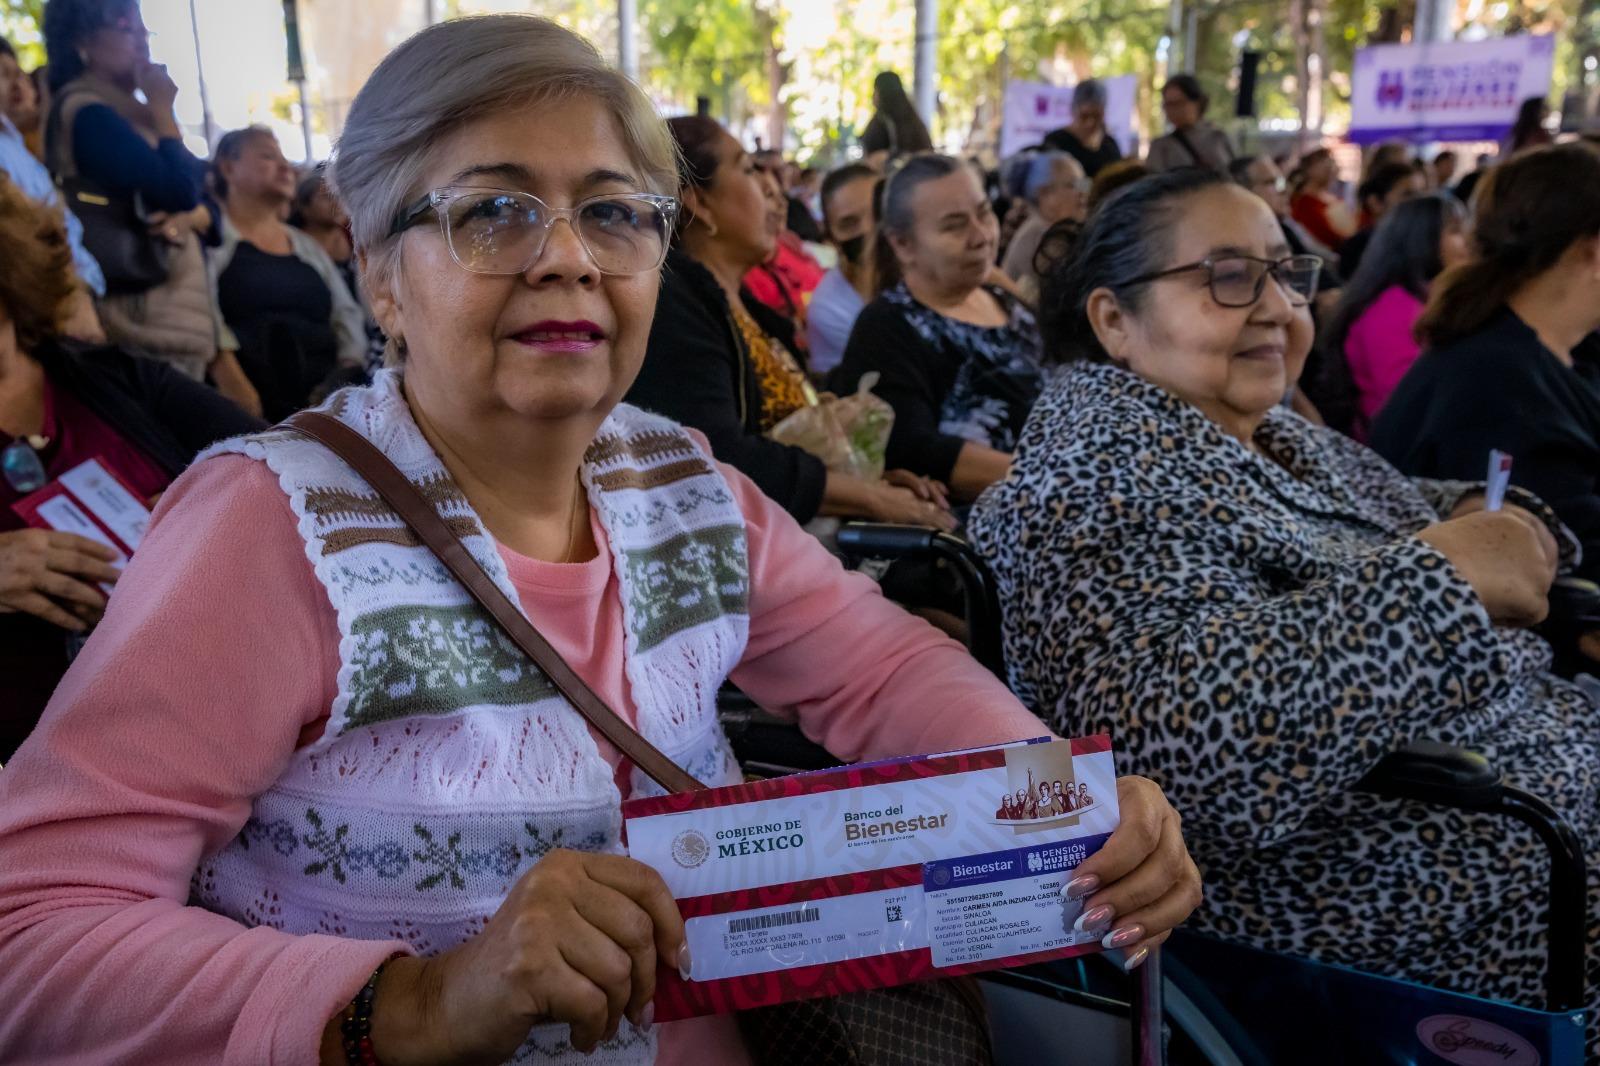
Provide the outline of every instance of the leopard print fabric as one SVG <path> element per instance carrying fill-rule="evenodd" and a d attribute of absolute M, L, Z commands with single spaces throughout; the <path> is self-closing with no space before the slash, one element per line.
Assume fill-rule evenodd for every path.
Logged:
<path fill-rule="evenodd" d="M 1472 590 L 1441 554 L 1411 535 L 1450 511 L 1472 485 L 1411 482 L 1359 444 L 1278 409 L 1269 415 L 1254 438 L 1268 459 L 1226 436 L 1198 410 L 1117 367 L 1085 364 L 1059 370 L 1031 414 L 1009 478 L 980 498 L 970 522 L 972 536 L 995 568 L 1005 609 L 1005 641 L 1013 690 L 1064 736 L 1113 731 L 1123 769 L 1158 781 L 1185 819 L 1185 835 L 1206 879 L 1207 900 L 1190 924 L 1201 931 L 1264 948 L 1543 1008 L 1547 854 L 1531 833 L 1507 819 L 1379 799 L 1351 788 L 1384 754 L 1414 739 L 1434 739 L 1483 751 L 1513 781 L 1549 801 L 1573 824 L 1591 857 L 1590 914 L 1600 916 L 1600 718 L 1580 689 L 1549 674 L 1549 648 L 1530 632 L 1495 629 Z M 1600 991 L 1598 916 L 1589 927 L 1588 990 Z M 1557 529 L 1569 564 L 1577 545 L 1537 499 L 1516 497 Z M 1597 1061 L 1595 1002 L 1590 1002 L 1590 1061 Z"/>

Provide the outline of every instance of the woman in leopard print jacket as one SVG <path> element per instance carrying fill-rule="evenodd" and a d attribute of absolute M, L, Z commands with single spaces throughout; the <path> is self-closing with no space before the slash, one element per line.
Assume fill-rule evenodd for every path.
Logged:
<path fill-rule="evenodd" d="M 973 536 L 995 568 L 1004 600 L 1011 681 L 1016 693 L 1064 735 L 1113 730 L 1129 770 L 1160 782 L 1178 807 L 1209 892 L 1191 927 L 1261 947 L 1533 1006 L 1542 1005 L 1546 858 L 1534 836 L 1508 820 L 1378 799 L 1353 788 L 1385 753 L 1424 737 L 1479 750 L 1570 820 L 1590 855 L 1600 854 L 1600 715 L 1578 688 L 1549 674 L 1549 648 L 1523 626 L 1539 619 L 1559 557 L 1569 563 L 1576 543 L 1537 499 L 1514 491 L 1505 512 L 1487 515 L 1474 485 L 1408 481 L 1375 454 L 1278 406 L 1310 347 L 1314 268 L 1291 261 L 1275 220 L 1250 194 L 1199 173 L 1150 177 L 1106 205 L 1091 223 L 1077 256 L 1046 281 L 1046 351 L 1061 367 L 1031 414 L 1009 477 L 979 500 L 970 523 Z M 1595 921 L 1590 924 L 1588 989 L 1600 988 Z M 1600 881 L 1591 877 L 1591 915 L 1600 915 Z"/>

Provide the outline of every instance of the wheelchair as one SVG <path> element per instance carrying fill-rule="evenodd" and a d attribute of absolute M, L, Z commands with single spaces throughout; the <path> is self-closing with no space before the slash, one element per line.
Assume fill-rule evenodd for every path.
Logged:
<path fill-rule="evenodd" d="M 1372 1066 L 1485 1062 L 1574 1066 L 1583 1062 L 1585 1038 L 1584 975 L 1587 870 L 1581 845 L 1573 829 L 1542 799 L 1508 784 L 1483 755 L 1435 742 L 1417 742 L 1384 758 L 1357 787 L 1374 795 L 1508 817 L 1530 827 L 1550 854 L 1545 1009 L 1519 1007 L 1302 958 L 1274 954 L 1181 930 L 1130 977 L 1097 955 L 981 974 L 991 1014 L 996 1063 L 1088 1065 L 1131 1060 L 1137 1066 L 1277 1066 Z M 969 649 L 978 661 L 1004 680 L 1000 601 L 993 577 L 972 547 L 957 537 L 927 528 L 851 523 L 838 530 L 838 549 L 850 560 L 917 561 L 945 568 L 961 585 Z M 734 692 L 723 703 L 723 721 L 735 751 L 748 773 L 767 776 L 837 765 L 824 750 Z"/>

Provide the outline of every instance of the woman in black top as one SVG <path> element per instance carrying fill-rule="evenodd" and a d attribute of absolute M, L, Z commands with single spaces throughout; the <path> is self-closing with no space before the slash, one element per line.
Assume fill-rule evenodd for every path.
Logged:
<path fill-rule="evenodd" d="M 214 183 L 223 206 L 222 244 L 212 258 L 220 307 L 243 368 L 260 395 L 266 418 L 279 421 L 336 387 L 362 378 L 366 371 L 367 340 L 364 316 L 329 255 L 313 237 L 282 222 L 295 192 L 295 176 L 271 132 L 258 126 L 227 133 L 217 145 Z"/>
<path fill-rule="evenodd" d="M 1115 139 L 1110 136 L 1105 127 L 1106 89 L 1096 79 L 1087 79 L 1075 85 L 1072 100 L 1072 123 L 1045 136 L 1043 144 L 1047 148 L 1067 152 L 1079 162 L 1086 176 L 1092 180 L 1104 167 L 1121 159 L 1123 154 Z"/>
<path fill-rule="evenodd" d="M 665 415 L 705 434 L 716 458 L 742 471 L 801 523 L 822 515 L 871 518 L 880 521 L 948 527 L 953 524 L 937 489 L 900 472 L 874 483 L 826 468 L 822 461 L 800 448 L 776 442 L 764 435 L 787 416 L 816 399 L 794 353 L 792 324 L 751 297 L 740 282 L 748 270 L 770 258 L 783 220 L 782 206 L 768 195 L 768 186 L 738 142 L 711 118 L 687 116 L 668 121 L 683 161 L 683 209 L 666 264 L 644 363 L 625 400 Z"/>
<path fill-rule="evenodd" d="M 1495 168 L 1481 185 L 1475 203 L 1474 237 L 1480 258 L 1440 276 L 1417 330 L 1429 347 L 1393 393 L 1374 426 L 1373 447 L 1407 474 L 1443 479 L 1481 480 L 1492 448 L 1512 455 L 1511 481 L 1546 501 L 1584 545 L 1581 576 L 1600 580 L 1600 340 L 1593 335 L 1600 326 L 1600 155 L 1576 144 L 1532 150 Z"/>
<path fill-rule="evenodd" d="M 1003 290 L 988 285 L 999 228 L 988 200 L 969 167 L 950 157 L 925 154 L 910 161 L 888 181 L 875 257 L 880 295 L 860 314 L 830 386 L 838 394 L 853 392 L 864 373 L 881 375 L 874 392 L 892 405 L 896 416 L 888 450 L 887 463 L 948 484 L 955 499 L 969 501 L 1008 472 L 1011 452 L 1041 386 L 1039 334 L 1032 312 Z"/>
<path fill-rule="evenodd" d="M 884 70 L 875 77 L 873 93 L 874 115 L 861 135 L 860 146 L 868 163 L 877 166 L 898 157 L 932 150 L 933 145 L 928 130 L 909 99 L 897 73 Z"/>

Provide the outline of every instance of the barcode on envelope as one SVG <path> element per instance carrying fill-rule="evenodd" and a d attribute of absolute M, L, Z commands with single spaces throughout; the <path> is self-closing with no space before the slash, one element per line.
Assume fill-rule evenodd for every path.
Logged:
<path fill-rule="evenodd" d="M 820 921 L 820 910 L 813 908 L 804 908 L 797 911 L 790 911 L 737 918 L 730 921 L 728 928 L 730 934 Z"/>

